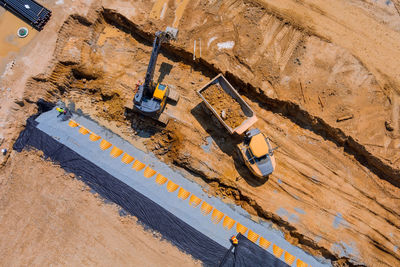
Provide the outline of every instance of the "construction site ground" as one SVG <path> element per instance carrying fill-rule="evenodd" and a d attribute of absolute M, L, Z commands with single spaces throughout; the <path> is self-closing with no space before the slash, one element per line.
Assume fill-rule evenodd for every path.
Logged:
<path fill-rule="evenodd" d="M 267 221 L 284 234 L 287 241 L 313 255 L 327 259 L 334 265 L 396 266 L 400 264 L 400 73 L 400 20 L 397 1 L 351 0 L 309 0 L 175 1 L 62 0 L 58 1 L 39 1 L 53 11 L 53 17 L 43 30 L 22 46 L 10 45 L 11 39 L 1 40 L 0 48 L 11 50 L 0 60 L 0 120 L 1 148 L 7 148 L 10 152 L 2 158 L 0 193 L 0 245 L 3 259 L 20 259 L 21 264 L 63 263 L 64 245 L 78 264 L 103 264 L 93 254 L 112 248 L 116 251 L 109 256 L 109 263 L 129 264 L 144 259 L 151 265 L 171 265 L 196 263 L 171 245 L 154 237 L 134 223 L 134 218 L 119 217 L 117 208 L 103 203 L 60 169 L 32 152 L 15 153 L 11 148 L 28 117 L 36 112 L 36 101 L 40 98 L 54 102 L 61 100 L 73 105 L 77 111 L 93 118 L 134 145 L 153 154 L 174 168 L 184 171 L 210 194 L 240 206 L 252 215 L 254 220 Z M 266 134 L 279 149 L 275 151 L 277 169 L 265 180 L 254 178 L 234 150 L 240 138 L 232 136 L 205 111 L 196 92 L 221 71 L 256 113 L 259 120 L 255 125 Z M 132 112 L 133 91 L 138 80 L 144 79 L 155 31 L 172 25 L 180 30 L 177 42 L 163 46 L 156 69 L 156 80 L 175 87 L 181 96 L 177 105 L 169 105 L 165 112 L 173 118 L 165 128 Z M 79 213 L 77 218 L 56 211 L 64 209 Z M 61 237 L 63 231 L 74 231 L 74 235 Z M 87 223 L 96 217 L 96 225 Z M 142 246 L 135 243 L 140 235 Z M 44 256 L 35 262 L 33 256 Z M 158 254 L 152 250 L 159 245 Z"/>

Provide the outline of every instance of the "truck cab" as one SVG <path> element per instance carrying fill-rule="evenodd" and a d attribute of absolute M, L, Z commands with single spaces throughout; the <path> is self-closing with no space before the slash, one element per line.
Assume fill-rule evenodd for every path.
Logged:
<path fill-rule="evenodd" d="M 246 165 L 251 171 L 254 175 L 260 178 L 264 178 L 271 174 L 274 170 L 276 166 L 275 158 L 273 154 L 273 150 L 268 138 L 256 128 L 246 132 L 244 139 L 242 143 L 238 145 L 239 154 L 243 159 Z"/>

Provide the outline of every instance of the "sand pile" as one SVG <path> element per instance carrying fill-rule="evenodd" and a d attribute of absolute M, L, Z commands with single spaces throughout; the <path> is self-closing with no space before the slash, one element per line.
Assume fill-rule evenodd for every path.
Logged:
<path fill-rule="evenodd" d="M 202 94 L 204 97 L 216 111 L 229 127 L 234 128 L 238 127 L 246 118 L 246 117 L 239 103 L 228 94 L 222 88 L 219 84 L 213 84 L 208 87 Z"/>

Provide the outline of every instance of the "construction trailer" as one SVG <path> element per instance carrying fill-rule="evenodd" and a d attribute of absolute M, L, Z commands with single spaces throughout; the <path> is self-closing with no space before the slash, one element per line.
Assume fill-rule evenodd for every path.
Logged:
<path fill-rule="evenodd" d="M 33 0 L 0 0 L 0 5 L 4 7 L 7 10 L 23 20 L 29 24 L 34 28 L 39 31 L 41 31 L 50 18 L 52 12 L 35 1 Z"/>

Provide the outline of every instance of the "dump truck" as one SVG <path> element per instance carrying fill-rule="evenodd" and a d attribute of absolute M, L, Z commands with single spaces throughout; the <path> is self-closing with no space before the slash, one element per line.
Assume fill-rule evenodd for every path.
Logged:
<path fill-rule="evenodd" d="M 264 178 L 271 174 L 274 170 L 276 165 L 275 158 L 273 153 L 274 149 L 272 148 L 268 137 L 261 133 L 259 129 L 254 129 L 248 130 L 257 120 L 255 113 L 223 75 L 219 74 L 197 92 L 206 107 L 231 134 L 236 134 L 241 135 L 245 133 L 243 140 L 237 147 L 237 152 L 244 162 L 254 175 L 260 178 Z"/>

